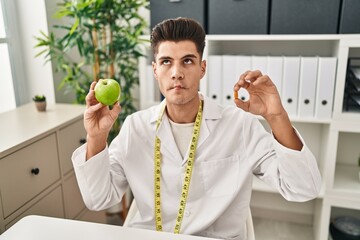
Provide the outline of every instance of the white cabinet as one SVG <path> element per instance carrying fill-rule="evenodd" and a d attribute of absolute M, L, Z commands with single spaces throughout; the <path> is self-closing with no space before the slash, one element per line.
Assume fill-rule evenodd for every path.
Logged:
<path fill-rule="evenodd" d="M 52 134 L 39 140 L 30 145 L 23 148 L 1 159 L 0 164 L 0 186 L 2 197 L 2 205 L 5 218 L 25 204 L 28 200 L 33 198 L 56 181 L 60 179 L 59 164 L 57 156 L 56 135 Z"/>
<path fill-rule="evenodd" d="M 37 112 L 34 105 L 30 103 L 11 111 L 0 114 L 0 197 L 0 234 L 24 216 L 33 214 L 101 222 L 105 223 L 105 212 L 88 212 L 83 202 L 72 167 L 71 158 L 72 152 L 86 140 L 86 133 L 83 126 L 83 114 L 85 107 L 81 105 L 57 104 L 49 105 L 46 112 Z"/>
<path fill-rule="evenodd" d="M 276 56 L 329 57 L 337 58 L 335 85 L 332 117 L 324 119 L 318 119 L 314 117 L 290 117 L 293 124 L 301 133 L 309 147 L 317 158 L 323 179 L 323 185 L 319 198 L 305 203 L 293 203 L 284 201 L 274 190 L 254 179 L 253 192 L 251 206 L 254 218 L 271 219 L 269 225 L 274 220 L 286 221 L 287 226 L 271 225 L 274 231 L 268 230 L 267 234 L 275 234 L 275 228 L 281 227 L 279 231 L 286 231 L 290 228 L 299 229 L 299 226 L 305 226 L 304 231 L 311 232 L 304 238 L 300 231 L 297 239 L 327 240 L 329 236 L 329 226 L 331 219 L 342 214 L 351 214 L 360 218 L 360 185 L 358 159 L 360 155 L 360 112 L 344 112 L 343 103 L 348 57 L 360 57 L 360 34 L 350 35 L 335 35 L 207 35 L 206 40 L 206 46 L 203 59 L 208 60 L 210 55 Z M 140 60 L 140 96 L 146 96 L 148 85 L 146 69 L 150 64 L 152 57 L 149 50 L 149 58 Z M 207 95 L 210 94 L 208 76 L 207 74 L 200 82 L 200 91 Z M 155 99 L 140 98 L 140 106 L 158 103 Z M 261 239 L 261 233 L 257 239 Z"/>
<path fill-rule="evenodd" d="M 61 164 L 62 170 L 62 174 L 64 175 L 70 172 L 73 168 L 73 166 L 70 158 L 74 150 L 81 145 L 86 142 L 86 132 L 84 128 L 82 119 L 81 119 L 59 130 L 59 156 Z"/>

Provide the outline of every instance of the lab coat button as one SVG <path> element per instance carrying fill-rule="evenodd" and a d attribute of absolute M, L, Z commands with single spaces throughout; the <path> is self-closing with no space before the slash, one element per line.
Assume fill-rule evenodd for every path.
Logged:
<path fill-rule="evenodd" d="M 191 212 L 187 210 L 184 212 L 184 214 L 186 217 L 190 216 Z"/>

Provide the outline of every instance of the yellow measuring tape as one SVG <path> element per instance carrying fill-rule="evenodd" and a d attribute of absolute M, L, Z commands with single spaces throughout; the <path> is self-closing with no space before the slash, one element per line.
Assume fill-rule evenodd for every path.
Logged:
<path fill-rule="evenodd" d="M 180 229 L 186 204 L 190 183 L 192 171 L 200 130 L 202 115 L 202 100 L 199 105 L 198 111 L 194 125 L 189 154 L 184 178 L 183 183 L 179 206 L 178 213 L 174 230 L 174 233 L 180 233 Z M 161 143 L 160 139 L 156 136 L 155 140 L 154 155 L 155 164 L 154 169 L 154 185 L 155 215 L 156 231 L 162 231 L 161 203 L 160 196 L 160 190 L 161 162 L 161 155 L 160 151 Z M 156 124 L 156 130 L 157 130 L 161 122 L 164 112 L 166 104 L 164 104 L 159 117 Z"/>

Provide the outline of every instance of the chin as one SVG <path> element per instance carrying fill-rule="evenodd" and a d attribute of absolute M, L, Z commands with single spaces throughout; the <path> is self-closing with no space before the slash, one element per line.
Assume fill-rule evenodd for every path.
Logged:
<path fill-rule="evenodd" d="M 166 98 L 167 103 L 171 104 L 180 105 L 186 104 L 188 101 L 187 99 L 181 96 L 167 95 L 169 96 L 165 96 Z"/>

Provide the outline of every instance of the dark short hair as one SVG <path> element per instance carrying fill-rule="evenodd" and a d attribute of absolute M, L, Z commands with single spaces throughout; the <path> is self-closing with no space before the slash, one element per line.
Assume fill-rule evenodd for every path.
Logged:
<path fill-rule="evenodd" d="M 194 42 L 201 59 L 202 57 L 205 45 L 205 38 L 206 34 L 203 28 L 200 23 L 193 19 L 180 17 L 178 18 L 165 20 L 155 25 L 152 31 L 150 39 L 151 41 L 151 45 L 154 56 L 157 54 L 159 45 L 161 42 L 168 41 L 175 41 L 175 42 L 187 40 Z"/>

